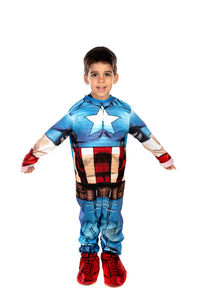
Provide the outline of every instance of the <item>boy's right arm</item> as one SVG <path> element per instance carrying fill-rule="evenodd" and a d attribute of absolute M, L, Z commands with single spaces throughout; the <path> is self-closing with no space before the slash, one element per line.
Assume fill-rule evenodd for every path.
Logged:
<path fill-rule="evenodd" d="M 29 173 L 33 171 L 35 168 L 35 164 L 41 156 L 45 155 L 51 151 L 57 146 L 63 142 L 70 134 L 72 130 L 72 121 L 70 116 L 68 112 L 64 117 L 55 124 L 43 135 L 41 139 L 38 140 L 34 146 L 24 158 L 23 162 L 22 163 L 21 171 L 25 173 Z"/>

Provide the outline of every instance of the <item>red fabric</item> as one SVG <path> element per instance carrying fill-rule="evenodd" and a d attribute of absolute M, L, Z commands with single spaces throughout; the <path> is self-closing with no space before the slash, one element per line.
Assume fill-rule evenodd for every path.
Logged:
<path fill-rule="evenodd" d="M 118 287 L 124 284 L 125 280 L 126 280 L 127 272 L 124 267 L 118 255 L 114 254 L 102 253 L 101 256 L 103 270 L 104 276 L 104 282 L 107 286 L 114 287 Z"/>
<path fill-rule="evenodd" d="M 111 163 L 111 159 L 112 147 L 95 147 L 93 148 L 94 158 L 94 162 L 96 177 L 96 181 L 97 183 L 101 183 L 105 182 L 106 183 L 110 183 L 110 175 Z"/>
<path fill-rule="evenodd" d="M 160 163 L 164 163 L 170 160 L 171 158 L 171 156 L 167 153 L 166 153 L 161 156 L 156 158 L 158 159 Z"/>
<path fill-rule="evenodd" d="M 82 253 L 81 256 L 79 268 L 79 272 L 77 277 L 77 281 L 81 284 L 85 285 L 89 285 L 95 283 L 97 280 L 99 272 L 99 258 L 97 254 L 89 253 Z"/>
<path fill-rule="evenodd" d="M 92 153 L 92 159 L 94 163 L 95 172 L 96 184 L 103 183 L 110 183 L 111 181 L 111 175 L 112 153 L 112 147 L 94 147 Z M 85 163 L 82 157 L 82 149 L 80 148 L 74 148 L 75 158 L 75 162 L 76 168 L 82 184 L 87 184 L 87 177 L 85 169 Z M 119 163 L 118 174 L 117 182 L 121 182 L 123 178 L 124 174 L 125 167 L 126 161 L 126 156 L 125 149 L 124 147 L 120 147 Z"/>
<path fill-rule="evenodd" d="M 30 152 L 26 155 L 22 163 L 22 167 L 25 167 L 26 166 L 35 164 L 38 160 L 40 158 L 38 158 L 32 154 L 33 152 L 33 148 L 31 148 Z"/>

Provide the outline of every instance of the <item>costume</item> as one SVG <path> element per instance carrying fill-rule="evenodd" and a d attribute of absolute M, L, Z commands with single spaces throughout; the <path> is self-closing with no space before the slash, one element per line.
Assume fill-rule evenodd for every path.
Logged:
<path fill-rule="evenodd" d="M 28 167 L 35 164 L 40 157 L 48 153 L 61 143 L 69 136 L 71 147 L 75 173 L 76 185 L 76 196 L 80 209 L 80 218 L 81 227 L 79 240 L 81 244 L 79 251 L 82 253 L 97 253 L 99 249 L 98 238 L 100 233 L 102 251 L 106 253 L 110 252 L 120 256 L 121 252 L 121 243 L 124 237 L 122 233 L 123 221 L 121 213 L 125 181 L 124 175 L 126 160 L 126 151 L 127 135 L 129 133 L 141 142 L 143 146 L 154 154 L 162 166 L 166 167 L 173 164 L 173 160 L 152 134 L 145 124 L 131 108 L 128 104 L 112 96 L 108 99 L 103 101 L 95 99 L 90 95 L 86 95 L 85 97 L 71 107 L 66 115 L 48 130 L 25 157 L 22 166 L 23 171 Z"/>

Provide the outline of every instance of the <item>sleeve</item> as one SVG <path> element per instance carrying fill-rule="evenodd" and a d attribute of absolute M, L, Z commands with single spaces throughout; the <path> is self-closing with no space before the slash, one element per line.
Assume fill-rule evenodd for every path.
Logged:
<path fill-rule="evenodd" d="M 164 168 L 171 166 L 174 163 L 172 158 L 166 151 L 159 142 L 153 135 L 146 125 L 142 120 L 135 112 L 131 110 L 129 128 L 129 133 L 134 136 L 137 140 L 141 142 L 143 146 L 153 154 Z"/>
<path fill-rule="evenodd" d="M 24 172 L 31 166 L 35 165 L 39 158 L 44 155 L 49 153 L 59 145 L 71 134 L 72 130 L 72 121 L 70 116 L 68 112 L 66 115 L 55 124 L 36 142 L 34 146 L 25 157 L 22 163 L 22 166 L 21 171 Z"/>

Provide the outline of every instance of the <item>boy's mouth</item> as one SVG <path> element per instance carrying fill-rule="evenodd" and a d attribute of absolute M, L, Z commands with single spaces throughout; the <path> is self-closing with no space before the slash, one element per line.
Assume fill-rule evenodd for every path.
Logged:
<path fill-rule="evenodd" d="M 107 88 L 105 87 L 97 87 L 97 90 L 101 92 L 102 92 Z"/>

